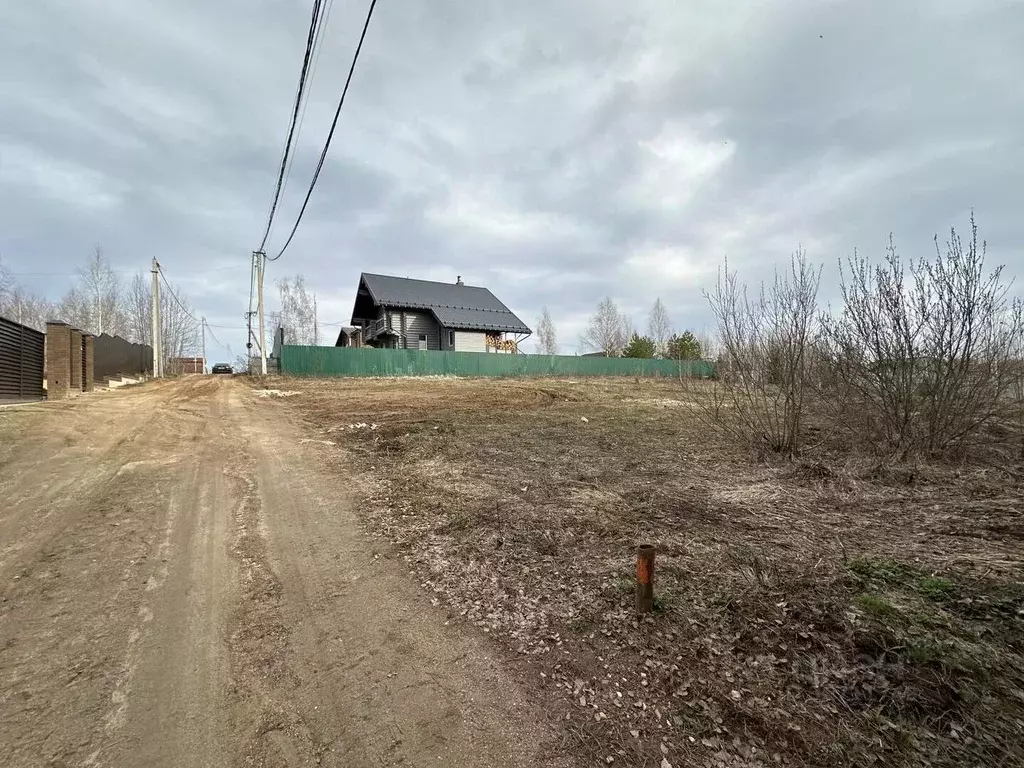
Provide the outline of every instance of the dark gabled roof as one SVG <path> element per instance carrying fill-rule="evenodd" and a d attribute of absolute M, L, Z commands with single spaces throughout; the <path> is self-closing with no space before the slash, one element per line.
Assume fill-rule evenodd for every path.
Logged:
<path fill-rule="evenodd" d="M 481 309 L 438 307 L 431 307 L 431 311 L 441 326 L 448 329 L 465 330 L 489 330 L 502 332 L 523 333 L 532 332 L 516 316 L 509 311 L 499 312 Z"/>
<path fill-rule="evenodd" d="M 443 327 L 454 329 L 474 329 L 527 334 L 531 333 L 529 328 L 486 288 L 473 286 L 363 273 L 361 279 L 375 305 L 396 307 L 429 309 Z"/>

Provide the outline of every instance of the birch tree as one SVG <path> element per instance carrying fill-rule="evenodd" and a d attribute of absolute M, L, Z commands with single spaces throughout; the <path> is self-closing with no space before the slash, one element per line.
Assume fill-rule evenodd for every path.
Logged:
<path fill-rule="evenodd" d="M 14 279 L 10 271 L 0 257 L 0 310 L 5 307 L 8 296 L 14 289 Z"/>
<path fill-rule="evenodd" d="M 649 314 L 647 328 L 647 336 L 654 341 L 657 354 L 663 357 L 667 355 L 667 345 L 672 332 L 672 325 L 666 309 L 659 296 L 655 302 Z"/>
<path fill-rule="evenodd" d="M 22 286 L 13 282 L 13 287 L 7 290 L 4 296 L 0 298 L 0 315 L 21 324 L 41 331 L 45 331 L 46 322 L 50 317 L 55 315 L 53 303 L 41 296 L 27 292 Z"/>
<path fill-rule="evenodd" d="M 120 281 L 103 254 L 101 247 L 96 246 L 84 267 L 78 269 L 78 279 L 72 304 L 82 317 L 76 321 L 75 325 L 96 335 L 104 333 L 120 335 L 124 332 L 123 316 L 121 312 Z"/>
<path fill-rule="evenodd" d="M 619 356 L 630 340 L 627 330 L 628 321 L 619 311 L 611 297 L 607 297 L 598 304 L 596 312 L 590 319 L 581 339 L 583 344 L 610 357 Z"/>
<path fill-rule="evenodd" d="M 66 323 L 72 326 L 91 333 L 96 333 L 92 326 L 92 319 L 87 298 L 76 284 L 64 294 L 56 306 L 56 319 Z"/>
<path fill-rule="evenodd" d="M 0 260 L 0 315 L 21 324 L 44 332 L 47 319 L 54 313 L 54 304 L 44 297 L 26 291 L 23 286 L 19 285 L 11 271 Z"/>
<path fill-rule="evenodd" d="M 147 279 L 141 272 L 134 276 L 128 286 L 123 296 L 122 307 L 125 323 L 125 338 L 133 343 L 151 344 L 152 326 L 151 279 Z"/>
<path fill-rule="evenodd" d="M 280 309 L 273 316 L 279 325 L 284 328 L 286 344 L 313 345 L 318 343 L 318 325 L 316 307 L 316 297 L 308 292 L 303 275 L 299 274 L 290 278 L 286 277 L 277 281 Z"/>
<path fill-rule="evenodd" d="M 546 305 L 543 310 L 537 326 L 538 348 L 539 353 L 545 355 L 556 355 L 558 351 L 556 336 L 556 332 L 551 315 Z"/>

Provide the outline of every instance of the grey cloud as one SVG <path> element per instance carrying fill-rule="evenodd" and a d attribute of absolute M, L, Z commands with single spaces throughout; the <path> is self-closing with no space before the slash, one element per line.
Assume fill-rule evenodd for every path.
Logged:
<path fill-rule="evenodd" d="M 1024 98 L 1017 81 L 1024 68 L 1024 12 L 1016 2 L 845 2 L 813 0 L 718 2 L 575 0 L 563 2 L 379 4 L 327 166 L 294 244 L 269 276 L 303 271 L 333 321 L 346 314 L 361 269 L 453 279 L 456 273 L 489 286 L 530 323 L 549 304 L 569 352 L 592 305 L 610 293 L 639 325 L 655 295 L 661 294 L 678 324 L 699 327 L 708 321 L 700 293 L 725 254 L 753 280 L 763 278 L 800 243 L 826 264 L 856 248 L 878 253 L 890 229 L 907 252 L 929 249 L 931 234 L 966 224 L 966 211 L 975 206 L 994 259 L 1023 267 L 1018 191 L 1024 181 L 1024 144 L 1018 137 Z M 156 255 L 207 315 L 236 325 L 248 297 L 247 254 L 258 242 L 269 202 L 309 12 L 306 0 L 246 3 L 87 1 L 71 4 L 42 1 L 5 7 L 0 33 L 0 254 L 19 272 L 46 258 L 70 273 L 94 242 L 102 242 L 119 269 L 141 269 Z M 361 23 L 362 8 L 336 2 L 272 248 L 287 234 L 319 152 Z M 67 287 L 61 279 L 43 287 L 55 295 Z M 97 189 L 91 200 L 68 191 Z M 245 338 L 225 333 L 238 349 Z"/>

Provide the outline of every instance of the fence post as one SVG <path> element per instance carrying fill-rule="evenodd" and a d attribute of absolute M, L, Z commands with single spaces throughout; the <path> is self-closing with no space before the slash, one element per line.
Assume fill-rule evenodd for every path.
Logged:
<path fill-rule="evenodd" d="M 67 398 L 70 381 L 71 370 L 70 327 L 64 322 L 48 322 L 46 328 L 46 360 L 47 398 L 53 400 Z"/>
<path fill-rule="evenodd" d="M 637 549 L 636 578 L 636 610 L 640 613 L 650 613 L 653 609 L 653 590 L 655 555 L 655 546 L 648 544 L 641 544 Z"/>

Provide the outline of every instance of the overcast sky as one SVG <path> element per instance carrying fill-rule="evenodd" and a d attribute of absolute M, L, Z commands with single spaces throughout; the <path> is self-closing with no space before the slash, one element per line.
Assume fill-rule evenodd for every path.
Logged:
<path fill-rule="evenodd" d="M 545 303 L 553 311 L 562 352 L 575 353 L 584 320 L 600 298 L 610 294 L 641 328 L 655 296 L 663 298 L 677 327 L 701 329 L 709 322 L 700 289 L 710 285 L 724 256 L 753 283 L 766 276 L 800 244 L 828 269 L 823 299 L 834 296 L 835 261 L 855 249 L 880 257 L 890 230 L 905 256 L 928 253 L 933 234 L 965 226 L 973 206 L 992 258 L 1019 275 L 1024 267 L 1024 2 L 949 0 L 852 1 L 536 0 L 380 0 L 326 166 L 296 240 L 282 259 L 270 265 L 267 280 L 302 272 L 318 295 L 322 322 L 348 322 L 360 270 L 486 285 L 532 327 Z M 311 0 L 34 0 L 4 3 L 0 13 L 0 256 L 28 288 L 57 298 L 71 285 L 72 274 L 97 242 L 126 278 L 156 257 L 210 322 L 241 328 L 248 297 L 248 264 L 265 222 L 304 45 Z M 364 0 L 335 0 L 292 173 L 269 249 L 279 248 L 297 211 L 328 127 L 366 8 Z M 241 352 L 245 332 L 222 330 L 217 335 Z"/>

